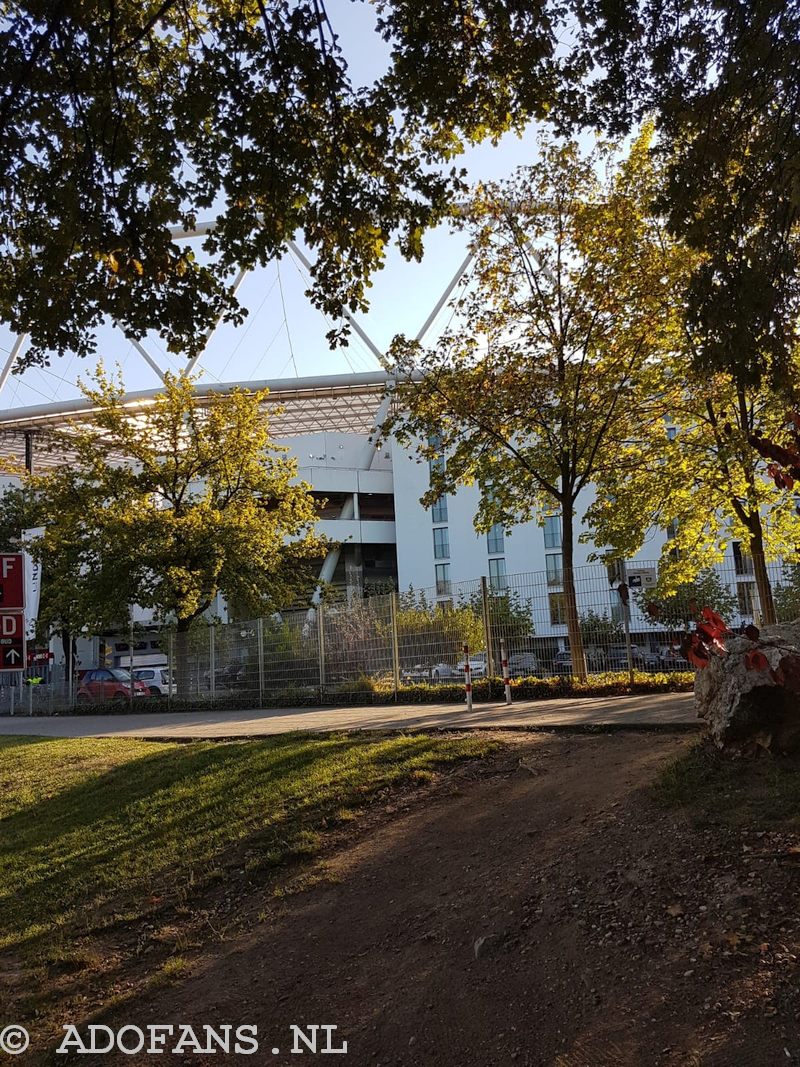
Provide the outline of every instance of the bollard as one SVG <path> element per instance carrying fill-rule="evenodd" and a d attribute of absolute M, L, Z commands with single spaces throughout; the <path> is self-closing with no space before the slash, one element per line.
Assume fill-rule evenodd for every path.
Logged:
<path fill-rule="evenodd" d="M 472 710 L 473 704 L 471 669 L 469 661 L 469 652 L 467 643 L 463 644 L 465 680 L 466 704 L 468 712 Z"/>
<path fill-rule="evenodd" d="M 510 677 L 508 659 L 505 646 L 505 640 L 501 636 L 500 643 L 502 673 L 505 693 L 505 701 L 508 706 L 512 703 Z"/>

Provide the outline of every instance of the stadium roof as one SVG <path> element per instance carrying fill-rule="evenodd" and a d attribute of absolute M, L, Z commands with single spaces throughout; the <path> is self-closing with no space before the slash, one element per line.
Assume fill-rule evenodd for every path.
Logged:
<path fill-rule="evenodd" d="M 215 394 L 224 394 L 238 388 L 256 391 L 269 389 L 266 405 L 277 409 L 271 420 L 271 433 L 278 439 L 324 431 L 368 434 L 374 427 L 375 414 L 392 376 L 384 370 L 368 372 L 300 378 L 195 385 L 195 393 L 200 406 Z M 0 411 L 0 458 L 22 465 L 25 460 L 26 440 L 32 441 L 37 467 L 54 465 L 64 461 L 64 455 L 36 449 L 37 437 L 43 445 L 49 431 L 68 431 L 71 424 L 92 422 L 95 409 L 89 400 L 81 398 L 73 400 Z M 160 389 L 126 393 L 125 403 L 134 415 L 137 409 L 145 410 Z"/>

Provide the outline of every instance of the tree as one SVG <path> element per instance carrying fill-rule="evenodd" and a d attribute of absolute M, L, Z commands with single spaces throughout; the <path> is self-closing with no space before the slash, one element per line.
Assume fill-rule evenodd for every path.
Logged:
<path fill-rule="evenodd" d="M 512 183 L 478 188 L 467 212 L 476 262 L 474 281 L 458 303 L 461 323 L 429 351 L 401 339 L 393 349 L 403 368 L 422 367 L 424 383 L 399 386 L 399 396 L 407 412 L 395 421 L 395 433 L 419 440 L 422 455 L 439 460 L 431 465 L 431 488 L 422 500 L 428 505 L 459 484 L 478 483 L 483 495 L 475 526 L 483 531 L 498 523 L 508 526 L 557 511 L 561 515 L 564 605 L 570 643 L 578 675 L 586 676 L 574 580 L 575 520 L 577 498 L 606 467 L 613 467 L 625 439 L 650 416 L 646 407 L 632 410 L 631 397 L 647 392 L 655 359 L 677 328 L 673 314 L 676 252 L 647 208 L 658 182 L 649 157 L 650 130 L 645 130 L 624 162 L 614 168 L 611 151 L 602 147 L 583 158 L 574 144 L 541 143 L 542 161 L 519 172 Z M 601 165 L 608 168 L 605 178 L 597 176 Z"/>
<path fill-rule="evenodd" d="M 792 621 L 800 619 L 800 565 L 796 564 L 785 565 L 783 569 L 782 580 L 775 588 L 775 603 L 777 620 L 783 622 Z"/>
<path fill-rule="evenodd" d="M 129 337 L 157 328 L 171 350 L 193 355 L 218 316 L 241 317 L 225 271 L 274 259 L 297 232 L 318 255 L 311 298 L 330 315 L 364 305 L 367 284 L 394 233 L 407 257 L 419 256 L 424 229 L 439 220 L 460 189 L 452 161 L 467 144 L 546 118 L 562 129 L 599 127 L 615 135 L 629 132 L 644 115 L 653 115 L 671 151 L 663 203 L 674 233 L 703 253 L 690 285 L 689 315 L 704 335 L 702 358 L 757 379 L 769 354 L 773 371 L 783 369 L 797 331 L 799 291 L 797 160 L 800 149 L 800 8 L 795 0 L 744 0 L 736 5 L 676 0 L 557 0 L 531 5 L 515 0 L 378 0 L 375 51 L 385 53 L 385 67 L 367 86 L 354 86 L 346 54 L 323 0 L 250 0 L 234 6 L 218 0 L 159 0 L 146 6 L 125 0 L 26 3 L 3 7 L 4 64 L 0 76 L 0 222 L 5 238 L 0 274 L 0 318 L 33 336 L 27 362 L 46 362 L 48 350 L 90 352 L 93 328 L 105 314 L 115 316 Z M 170 226 L 190 225 L 206 211 L 216 218 L 203 250 L 219 258 L 213 265 L 172 240 Z"/>
<path fill-rule="evenodd" d="M 686 631 L 697 621 L 703 608 L 709 608 L 723 619 L 730 620 L 738 606 L 737 597 L 714 570 L 706 569 L 699 572 L 693 580 L 671 587 L 659 583 L 651 590 L 635 590 L 633 594 L 638 609 L 654 627 L 670 631 Z"/>
<path fill-rule="evenodd" d="M 464 143 L 522 126 L 529 115 L 542 116 L 553 97 L 555 33 L 541 13 L 491 0 L 462 13 L 442 0 L 422 6 L 415 0 L 379 4 L 376 49 L 385 49 L 387 70 L 364 87 L 356 86 L 323 0 L 245 0 L 237 5 L 220 0 L 117 0 L 34 3 L 3 4 L 3 64 L 0 73 L 0 227 L 5 235 L 0 270 L 0 318 L 32 337 L 27 363 L 45 363 L 48 351 L 93 351 L 93 330 L 104 316 L 113 316 L 131 338 L 156 328 L 172 351 L 192 356 L 219 315 L 237 322 L 242 316 L 225 274 L 276 258 L 297 233 L 316 254 L 311 299 L 331 317 L 364 306 L 369 275 L 380 266 L 393 234 L 405 256 L 420 257 L 422 232 L 440 219 L 461 186 L 451 163 Z M 199 257 L 172 237 L 170 227 L 189 227 L 211 215 L 215 223 Z"/>
<path fill-rule="evenodd" d="M 665 0 L 626 0 L 616 5 L 600 0 L 577 0 L 580 28 L 570 70 L 580 120 L 622 134 L 640 117 L 655 116 L 667 162 L 664 187 L 659 202 L 674 235 L 698 254 L 687 287 L 687 319 L 701 342 L 695 351 L 698 367 L 727 370 L 750 386 L 766 374 L 792 388 L 789 366 L 800 323 L 800 180 L 797 163 L 800 153 L 800 6 L 795 0 L 743 0 L 735 4 Z"/>
<path fill-rule="evenodd" d="M 221 593 L 256 613 L 266 613 L 288 602 L 305 585 L 313 585 L 309 564 L 325 550 L 325 544 L 311 532 L 317 511 L 304 483 L 295 484 L 296 465 L 270 437 L 263 392 L 236 391 L 212 397 L 205 408 L 197 409 L 190 380 L 168 376 L 164 390 L 144 408 L 126 407 L 122 386 L 99 371 L 95 385 L 83 388 L 94 409 L 91 423 L 75 425 L 54 440 L 70 462 L 27 480 L 46 518 L 45 534 L 32 545 L 50 579 L 41 607 L 42 621 L 54 627 L 87 628 L 92 632 L 124 625 L 134 603 L 153 611 L 159 621 L 176 629 L 179 688 L 189 630 Z"/>
<path fill-rule="evenodd" d="M 606 645 L 624 640 L 624 629 L 620 623 L 612 619 L 606 614 L 600 614 L 591 609 L 580 616 L 580 626 L 584 645 L 590 645 L 598 642 Z"/>
<path fill-rule="evenodd" d="M 747 385 L 724 371 L 692 374 L 679 348 L 661 364 L 662 380 L 657 390 L 674 426 L 670 429 L 657 423 L 644 424 L 626 446 L 619 468 L 603 471 L 597 499 L 590 510 L 590 519 L 605 544 L 613 545 L 618 554 L 628 557 L 638 551 L 651 527 L 669 529 L 673 535 L 661 551 L 660 580 L 664 591 L 693 579 L 699 571 L 722 560 L 732 540 L 743 547 L 742 567 L 752 567 L 764 623 L 774 623 L 776 615 L 766 562 L 793 555 L 800 538 L 800 518 L 791 486 L 771 484 L 769 465 L 750 444 L 755 435 L 774 436 L 785 423 L 785 399 L 764 379 L 760 385 Z M 692 347 L 693 337 L 687 333 L 686 345 Z"/>
<path fill-rule="evenodd" d="M 411 590 L 398 594 L 397 626 L 400 660 L 402 667 L 410 667 L 420 663 L 427 665 L 440 661 L 455 663 L 462 654 L 462 646 L 466 642 L 471 652 L 482 649 L 485 642 L 480 610 L 469 604 L 461 604 L 450 608 L 429 602 L 424 594 Z"/>

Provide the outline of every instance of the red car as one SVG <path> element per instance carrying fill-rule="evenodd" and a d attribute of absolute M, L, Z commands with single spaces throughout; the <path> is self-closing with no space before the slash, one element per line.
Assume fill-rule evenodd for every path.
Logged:
<path fill-rule="evenodd" d="M 118 668 L 99 668 L 86 671 L 81 680 L 77 693 L 77 703 L 129 703 L 131 699 L 131 680 L 129 671 Z M 150 696 L 150 690 L 142 681 L 133 680 L 133 699 Z"/>

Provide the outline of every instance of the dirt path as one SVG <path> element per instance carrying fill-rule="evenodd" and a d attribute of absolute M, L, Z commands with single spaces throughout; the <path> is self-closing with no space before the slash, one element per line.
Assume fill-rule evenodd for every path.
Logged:
<path fill-rule="evenodd" d="M 692 741 L 682 736 L 618 735 L 515 738 L 490 770 L 464 765 L 427 804 L 405 803 L 326 860 L 334 881 L 282 902 L 247 937 L 194 961 L 187 979 L 128 1005 L 111 1023 L 257 1024 L 261 1049 L 256 1056 L 223 1057 L 227 1062 L 288 1064 L 307 1062 L 290 1053 L 289 1024 L 335 1024 L 349 1051 L 332 1062 L 357 1067 L 496 1067 L 507 1064 L 553 1067 L 689 1067 L 758 1067 L 796 1062 L 800 1056 L 793 946 L 799 943 L 791 891 L 798 874 L 785 875 L 786 915 L 744 918 L 759 878 L 731 864 L 731 851 L 744 847 L 719 828 L 694 828 L 656 807 L 641 791 L 660 766 Z M 220 1056 L 189 1055 L 182 1062 L 219 1063 Z M 152 1057 L 119 1056 L 102 1061 L 152 1062 Z"/>

